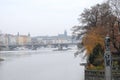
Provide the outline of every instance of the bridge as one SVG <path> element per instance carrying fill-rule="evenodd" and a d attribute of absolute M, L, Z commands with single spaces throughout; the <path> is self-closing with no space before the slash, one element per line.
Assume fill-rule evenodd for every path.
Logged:
<path fill-rule="evenodd" d="M 47 44 L 35 43 L 30 43 L 28 44 L 20 45 L 16 44 L 6 45 L 0 45 L 0 50 L 12 50 L 18 47 L 27 47 L 25 48 L 36 50 L 37 48 L 44 47 L 50 47 L 54 48 L 63 49 L 63 47 L 69 48 L 67 47 L 78 44 L 76 43 L 53 43 L 49 44 L 51 43 Z"/>

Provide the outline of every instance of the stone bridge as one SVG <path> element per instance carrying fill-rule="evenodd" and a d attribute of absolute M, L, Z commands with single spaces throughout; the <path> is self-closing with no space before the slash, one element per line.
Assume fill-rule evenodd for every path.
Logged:
<path fill-rule="evenodd" d="M 20 45 L 14 44 L 16 45 L 0 45 L 0 49 L 3 50 L 13 50 L 14 48 L 21 47 L 25 47 L 29 49 L 33 49 L 36 50 L 37 48 L 44 47 L 51 47 L 61 49 L 64 47 L 66 47 L 66 48 L 73 45 L 76 45 L 78 43 L 56 43 L 46 44 L 35 43 L 31 44 Z"/>

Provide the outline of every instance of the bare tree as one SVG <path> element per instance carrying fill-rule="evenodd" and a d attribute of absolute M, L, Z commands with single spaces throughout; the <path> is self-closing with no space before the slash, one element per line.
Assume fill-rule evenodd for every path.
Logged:
<path fill-rule="evenodd" d="M 120 18 L 120 0 L 108 0 L 108 2 L 112 9 L 113 14 L 116 16 L 118 17 L 116 18 Z"/>
<path fill-rule="evenodd" d="M 81 24 L 81 26 L 74 26 L 73 33 L 75 33 L 77 37 L 78 40 L 81 36 L 83 37 L 86 32 L 90 30 L 93 27 L 104 27 L 104 28 L 106 31 L 106 33 L 110 34 L 111 40 L 111 42 L 114 48 L 119 52 L 120 52 L 120 45 L 117 44 L 120 43 L 118 39 L 117 38 L 118 35 L 115 34 L 117 34 L 116 32 L 116 21 L 118 21 L 118 25 L 117 26 L 120 26 L 120 20 L 119 22 L 120 17 L 119 19 L 120 15 L 120 1 L 118 0 L 108 0 L 107 2 L 100 4 L 96 4 L 98 5 L 93 6 L 89 9 L 85 9 L 82 14 L 81 14 L 79 19 L 78 19 Z M 85 47 L 84 46 L 83 44 L 82 46 L 82 42 L 77 45 L 81 45 L 80 47 L 81 49 L 81 46 Z M 80 32 L 83 30 L 84 30 L 84 32 Z M 104 35 L 106 35 L 105 33 Z"/>
<path fill-rule="evenodd" d="M 94 6 L 89 9 L 85 9 L 83 12 L 80 16 L 79 20 L 80 22 L 88 27 L 93 27 L 102 26 L 106 26 L 104 25 L 108 24 L 108 19 L 112 14 L 111 9 L 108 3 L 104 3 L 102 4 L 98 4 Z"/>

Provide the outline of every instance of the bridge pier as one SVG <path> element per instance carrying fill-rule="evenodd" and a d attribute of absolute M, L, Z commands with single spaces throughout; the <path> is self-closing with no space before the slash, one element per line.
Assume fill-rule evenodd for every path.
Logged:
<path fill-rule="evenodd" d="M 60 43 L 58 46 L 58 50 L 63 50 L 63 47 Z"/>

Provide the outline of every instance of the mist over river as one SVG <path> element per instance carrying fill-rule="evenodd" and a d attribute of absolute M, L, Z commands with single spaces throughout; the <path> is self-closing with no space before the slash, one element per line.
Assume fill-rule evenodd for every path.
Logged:
<path fill-rule="evenodd" d="M 2 51 L 0 52 L 0 56 L 4 58 L 6 60 L 1 62 L 0 63 L 0 80 L 84 80 L 84 67 L 82 66 L 80 66 L 80 64 L 82 61 L 82 60 L 79 56 L 75 58 L 74 56 L 74 52 L 77 50 L 58 51 L 53 51 L 53 49 L 47 48 L 41 48 L 41 49 L 33 51 L 32 50 L 22 51 Z"/>

